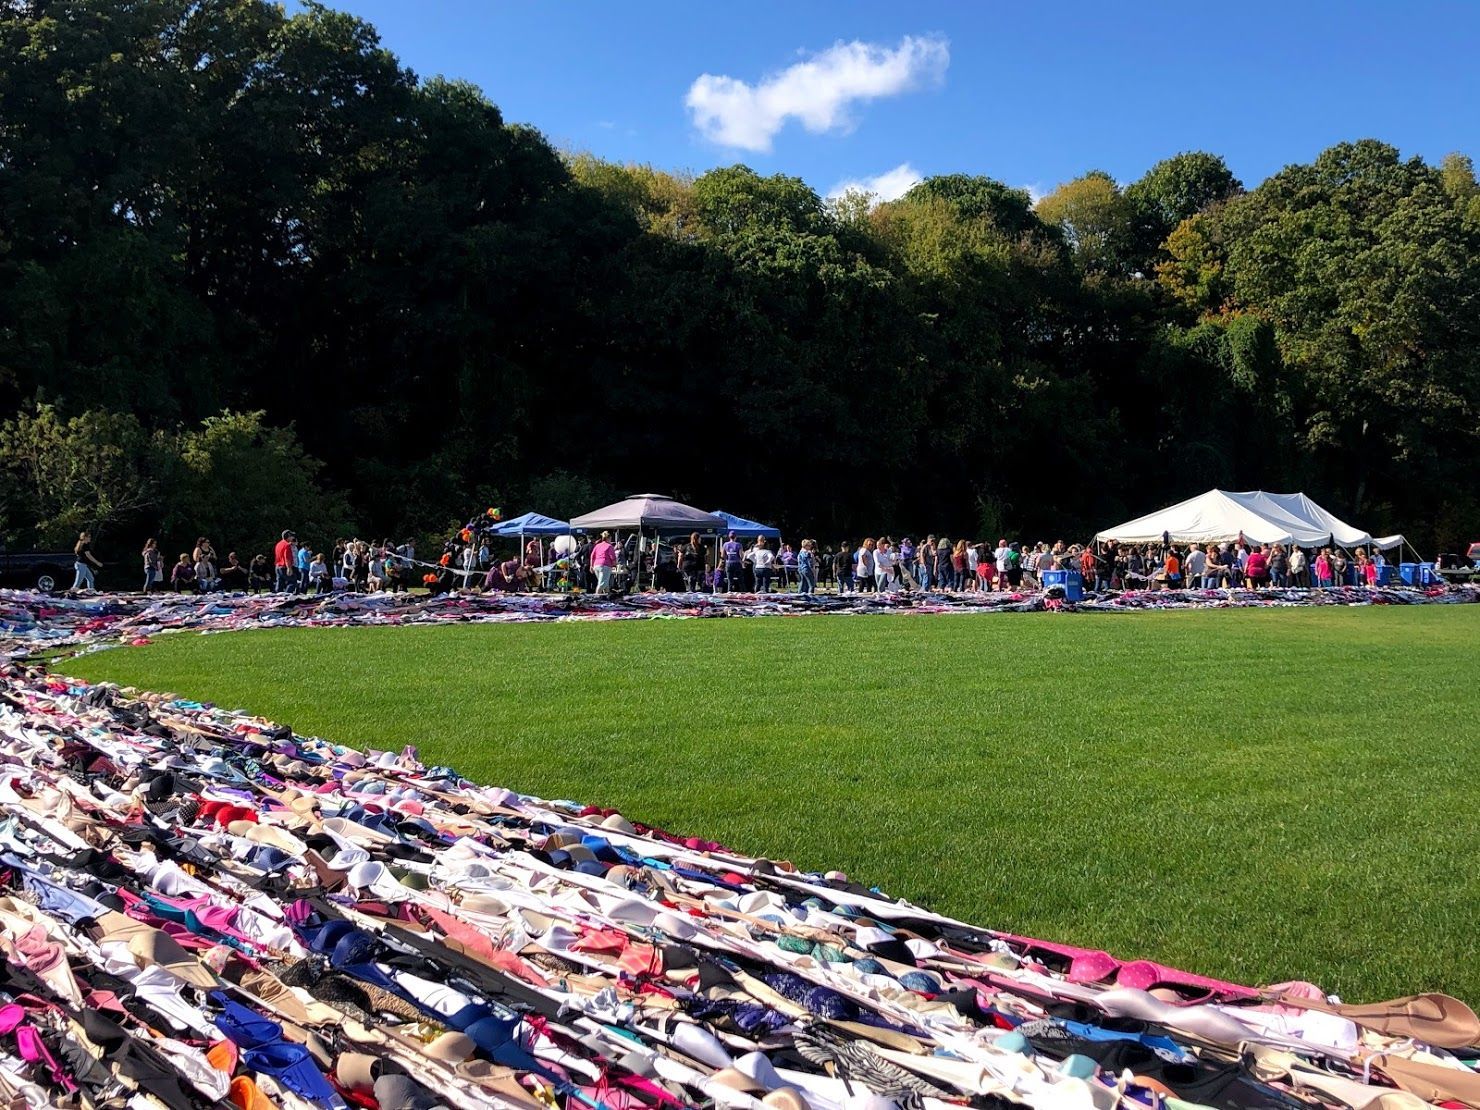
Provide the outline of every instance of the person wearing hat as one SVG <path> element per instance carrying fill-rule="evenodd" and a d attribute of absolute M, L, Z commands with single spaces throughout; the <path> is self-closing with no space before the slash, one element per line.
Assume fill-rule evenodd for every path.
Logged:
<path fill-rule="evenodd" d="M 296 544 L 294 544 L 295 534 L 292 530 L 284 530 L 274 548 L 275 592 L 280 593 L 292 592 L 295 581 Z"/>
<path fill-rule="evenodd" d="M 610 532 L 602 531 L 597 542 L 591 550 L 590 561 L 591 570 L 595 574 L 597 582 L 596 592 L 598 596 L 610 597 L 613 575 L 616 563 L 616 551 L 610 540 Z"/>

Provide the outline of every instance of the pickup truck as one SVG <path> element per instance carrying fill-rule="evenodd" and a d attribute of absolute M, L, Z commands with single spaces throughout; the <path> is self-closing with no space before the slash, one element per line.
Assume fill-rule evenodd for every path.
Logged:
<path fill-rule="evenodd" d="M 0 585 L 41 590 L 47 592 L 70 585 L 73 574 L 74 555 L 69 551 L 11 551 L 5 541 L 0 540 Z"/>

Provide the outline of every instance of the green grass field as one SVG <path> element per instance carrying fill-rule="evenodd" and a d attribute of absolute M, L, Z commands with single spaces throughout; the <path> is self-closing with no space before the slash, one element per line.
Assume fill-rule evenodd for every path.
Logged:
<path fill-rule="evenodd" d="M 886 890 L 981 924 L 1143 956 L 1247 982 L 1306 977 L 1355 1000 L 1438 988 L 1480 1003 L 1480 826 L 1475 761 L 1480 752 L 1480 606 L 1346 610 L 1223 611 L 1099 616 L 1018 615 L 728 620 L 260 631 L 212 636 L 181 635 L 57 664 L 67 673 L 167 690 L 271 716 L 302 731 L 371 747 L 418 743 L 424 758 L 527 792 L 618 807 L 633 817 L 809 867 L 836 867 Z"/>

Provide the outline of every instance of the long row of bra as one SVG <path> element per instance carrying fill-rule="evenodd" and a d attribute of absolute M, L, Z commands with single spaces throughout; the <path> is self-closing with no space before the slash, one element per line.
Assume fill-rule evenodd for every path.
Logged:
<path fill-rule="evenodd" d="M 1061 588 L 1018 593 L 926 594 L 887 592 L 872 594 L 638 594 L 609 600 L 587 595 L 459 594 L 434 596 L 385 593 L 312 596 L 265 594 L 124 594 L 60 596 L 0 589 L 0 657 L 22 657 L 43 648 L 139 643 L 163 631 L 213 631 L 256 627 L 637 619 L 910 613 L 1091 612 L 1157 609 L 1448 604 L 1480 602 L 1480 584 L 1412 589 L 1402 587 L 1244 590 L 1127 591 L 1067 602 Z"/>
<path fill-rule="evenodd" d="M 294 734 L 267 721 L 167 697 L 79 683 L 13 662 L 0 676 L 0 1098 L 13 1106 L 315 1108 L 574 1110 L 944 1110 L 949 1106 L 1122 1110 L 1480 1107 L 1480 1019 L 1456 998 L 1426 994 L 1365 1006 L 1345 1005 L 1303 982 L 1255 988 L 945 918 L 835 873 L 803 873 L 785 861 L 745 857 L 711 841 L 650 828 L 618 813 L 477 784 L 404 751 L 364 751 Z"/>

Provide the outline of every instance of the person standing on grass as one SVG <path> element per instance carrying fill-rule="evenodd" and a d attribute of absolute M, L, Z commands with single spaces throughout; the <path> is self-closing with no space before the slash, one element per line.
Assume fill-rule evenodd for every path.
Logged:
<path fill-rule="evenodd" d="M 143 592 L 149 594 L 155 586 L 162 586 L 163 580 L 163 568 L 162 557 L 156 539 L 150 538 L 146 542 L 142 552 L 144 567 L 144 581 Z"/>
<path fill-rule="evenodd" d="M 721 560 L 723 564 L 724 588 L 726 592 L 735 592 L 743 587 L 743 566 L 744 554 L 743 547 L 738 540 L 734 531 L 730 531 L 720 548 Z"/>
<path fill-rule="evenodd" d="M 610 597 L 612 588 L 612 579 L 616 563 L 616 551 L 610 540 L 610 533 L 604 530 L 600 535 L 598 541 L 592 548 L 590 556 L 590 568 L 596 579 L 596 592 L 598 596 Z"/>
<path fill-rule="evenodd" d="M 926 539 L 916 548 L 915 569 L 915 575 L 920 588 L 924 592 L 929 592 L 936 583 L 934 576 L 934 568 L 936 553 L 934 535 L 927 535 Z"/>
<path fill-rule="evenodd" d="M 679 556 L 678 564 L 685 581 L 685 588 L 690 592 L 698 592 L 701 588 L 705 567 L 703 548 L 694 537 L 684 546 Z"/>
<path fill-rule="evenodd" d="M 996 576 L 995 588 L 1000 591 L 1006 589 L 1008 585 L 1008 573 L 1010 566 L 1011 551 L 1006 538 L 999 538 L 998 543 L 992 554 L 992 563 Z"/>
<path fill-rule="evenodd" d="M 1078 561 L 1083 583 L 1092 583 L 1096 580 L 1098 561 L 1092 545 L 1086 547 L 1079 553 Z"/>
<path fill-rule="evenodd" d="M 770 592 L 773 565 L 775 556 L 768 548 L 766 538 L 762 536 L 756 539 L 755 544 L 748 554 L 754 578 L 754 592 L 758 594 Z"/>
<path fill-rule="evenodd" d="M 838 595 L 854 592 L 853 573 L 854 561 L 851 545 L 845 540 L 840 541 L 833 556 L 834 569 L 836 578 Z"/>
<path fill-rule="evenodd" d="M 933 570 L 933 576 L 936 589 L 942 591 L 952 590 L 952 552 L 951 543 L 947 536 L 942 536 L 935 545 L 935 562 Z"/>
<path fill-rule="evenodd" d="M 790 543 L 784 544 L 781 551 L 777 557 L 781 582 L 781 587 L 783 591 L 789 590 L 797 575 L 798 559 L 797 553 L 793 549 Z"/>
<path fill-rule="evenodd" d="M 1331 576 L 1333 586 L 1348 585 L 1348 574 L 1349 560 L 1345 551 L 1338 547 L 1330 556 Z"/>
<path fill-rule="evenodd" d="M 1318 588 L 1329 588 L 1332 583 L 1332 564 L 1329 549 L 1323 548 L 1314 561 L 1314 567 L 1315 583 Z"/>
<path fill-rule="evenodd" d="M 1289 585 L 1296 588 L 1309 588 L 1310 582 L 1306 552 L 1298 546 L 1293 546 L 1289 554 L 1288 565 L 1288 577 Z"/>
<path fill-rule="evenodd" d="M 1194 588 L 1200 585 L 1206 576 L 1207 556 L 1205 552 L 1194 543 L 1189 549 L 1183 562 L 1183 570 L 1188 586 Z"/>
<path fill-rule="evenodd" d="M 294 543 L 295 533 L 290 530 L 284 530 L 274 548 L 275 593 L 290 593 L 294 585 L 296 548 Z"/>
<path fill-rule="evenodd" d="M 809 595 L 815 593 L 817 584 L 818 557 L 815 540 L 804 539 L 797 557 L 798 583 L 798 593 Z"/>
<path fill-rule="evenodd" d="M 311 560 L 307 545 L 299 542 L 295 536 L 292 546 L 291 560 L 292 564 L 292 582 L 289 592 L 297 593 L 306 591 L 307 587 L 306 573 L 308 564 Z"/>
<path fill-rule="evenodd" d="M 1270 549 L 1269 558 L 1269 570 L 1270 584 L 1277 588 L 1284 588 L 1289 585 L 1288 578 L 1289 563 L 1287 555 L 1283 544 L 1276 544 Z"/>
<path fill-rule="evenodd" d="M 875 592 L 886 592 L 890 590 L 891 586 L 894 562 L 894 556 L 890 541 L 886 538 L 879 540 L 874 553 Z"/>
<path fill-rule="evenodd" d="M 1263 544 L 1251 551 L 1245 565 L 1246 582 L 1249 587 L 1255 589 L 1263 588 L 1268 585 L 1268 556 L 1267 549 Z"/>
<path fill-rule="evenodd" d="M 902 589 L 909 590 L 914 587 L 915 547 L 911 538 L 906 535 L 899 545 L 894 566 L 895 581 Z"/>
<path fill-rule="evenodd" d="M 874 589 L 875 542 L 873 538 L 865 538 L 854 555 L 853 571 L 855 587 L 859 592 L 870 591 Z"/>
<path fill-rule="evenodd" d="M 90 531 L 82 531 L 74 548 L 74 567 L 75 575 L 72 590 L 85 589 L 96 590 L 94 570 L 101 569 L 102 565 L 92 553 L 92 539 Z"/>
<path fill-rule="evenodd" d="M 951 551 L 950 560 L 953 590 L 960 592 L 965 589 L 968 569 L 968 541 L 964 539 L 958 539 Z"/>

